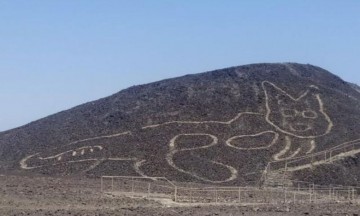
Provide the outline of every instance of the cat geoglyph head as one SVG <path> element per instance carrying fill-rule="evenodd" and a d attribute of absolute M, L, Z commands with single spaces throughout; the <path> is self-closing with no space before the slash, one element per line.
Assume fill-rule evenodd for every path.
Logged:
<path fill-rule="evenodd" d="M 266 118 L 267 122 L 274 126 L 277 130 L 289 135 L 300 138 L 314 138 L 328 134 L 332 130 L 333 124 L 330 118 L 326 113 L 324 109 L 324 105 L 316 86 L 310 86 L 309 89 L 297 98 L 292 96 L 272 83 L 265 80 L 262 84 L 265 93 L 266 103 L 266 111 L 267 109 Z"/>

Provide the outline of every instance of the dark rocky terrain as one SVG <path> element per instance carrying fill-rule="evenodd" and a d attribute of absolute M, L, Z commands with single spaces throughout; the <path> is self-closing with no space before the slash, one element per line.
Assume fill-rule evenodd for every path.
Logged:
<path fill-rule="evenodd" d="M 18 128 L 0 133 L 0 173 L 61 175 L 86 175 L 90 176 L 111 175 L 129 175 L 162 176 L 178 181 L 191 181 L 237 185 L 258 180 L 269 161 L 289 159 L 325 150 L 349 141 L 359 139 L 360 123 L 360 95 L 358 86 L 346 82 L 327 71 L 316 66 L 290 63 L 288 64 L 256 64 L 229 68 L 198 74 L 186 76 L 128 88 L 108 97 L 81 105 L 39 120 Z M 323 184 L 340 183 L 356 185 L 360 177 L 359 154 L 352 157 L 311 169 L 299 171 L 293 178 L 312 180 Z"/>

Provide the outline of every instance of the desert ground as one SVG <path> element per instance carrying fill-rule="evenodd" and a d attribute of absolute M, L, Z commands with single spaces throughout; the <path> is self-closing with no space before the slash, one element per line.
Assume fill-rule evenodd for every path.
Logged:
<path fill-rule="evenodd" d="M 72 177 L 52 177 L 36 175 L 6 174 L 8 175 L 0 175 L 0 215 L 32 215 L 36 216 L 65 215 L 92 215 L 96 216 L 117 215 L 131 216 L 136 215 L 197 215 L 201 216 L 222 215 L 226 216 L 247 215 L 273 216 L 292 215 L 344 215 L 355 216 L 360 214 L 360 205 L 348 203 L 346 204 L 333 204 L 286 206 L 236 206 L 214 205 L 180 205 L 168 204 L 155 200 L 149 200 L 145 198 L 134 198 L 118 195 L 105 194 L 100 191 L 100 178 Z"/>

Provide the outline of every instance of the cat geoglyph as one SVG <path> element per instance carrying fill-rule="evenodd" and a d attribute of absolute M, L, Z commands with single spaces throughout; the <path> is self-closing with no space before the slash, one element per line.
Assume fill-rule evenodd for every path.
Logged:
<path fill-rule="evenodd" d="M 334 125 L 327 113 L 317 87 L 312 86 L 298 97 L 293 97 L 285 91 L 269 81 L 263 81 L 262 86 L 265 98 L 266 113 L 250 112 L 240 112 L 234 118 L 227 121 L 174 121 L 145 126 L 136 132 L 129 131 L 122 133 L 88 138 L 80 140 L 52 149 L 30 155 L 20 161 L 21 168 L 29 170 L 54 167 L 65 164 L 87 163 L 86 171 L 93 169 L 105 161 L 130 161 L 133 165 L 133 169 L 141 176 L 151 177 L 152 173 L 147 172 L 146 165 L 163 166 L 167 163 L 168 168 L 180 173 L 205 182 L 220 183 L 232 181 L 238 178 L 240 173 L 237 167 L 229 164 L 222 159 L 204 157 L 204 152 L 209 151 L 216 152 L 215 149 L 221 146 L 240 152 L 251 151 L 255 152 L 281 146 L 279 151 L 272 155 L 272 161 L 286 160 L 311 153 L 316 151 L 316 145 L 315 138 L 324 136 L 330 133 Z M 120 156 L 112 154 L 110 139 L 116 139 L 117 144 L 112 149 L 117 148 L 124 143 L 136 143 L 138 137 L 145 138 L 139 140 L 151 140 L 157 132 L 167 140 L 157 157 L 141 156 L 136 155 L 136 151 L 122 152 Z M 272 129 L 263 131 L 249 131 L 245 129 L 238 129 L 237 124 L 252 116 L 260 119 Z M 221 178 L 213 178 L 210 173 L 202 173 L 203 169 L 198 168 L 193 164 L 182 163 L 186 158 L 205 165 L 215 172 L 222 171 L 226 174 Z M 242 145 L 244 140 L 258 139 L 265 136 L 269 138 L 267 143 L 255 146 Z M 156 164 L 155 159 L 159 160 L 159 156 L 164 164 Z M 225 134 L 217 132 L 219 128 L 223 131 L 229 131 Z M 171 131 L 171 133 L 164 133 L 164 131 Z M 158 140 L 153 140 L 149 145 Z M 285 144 L 279 141 L 284 140 Z M 163 173 L 164 177 L 168 173 Z"/>

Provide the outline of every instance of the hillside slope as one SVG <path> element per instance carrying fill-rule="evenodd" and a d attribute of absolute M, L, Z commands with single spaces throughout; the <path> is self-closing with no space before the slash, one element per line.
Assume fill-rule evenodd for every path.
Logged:
<path fill-rule="evenodd" d="M 108 97 L 78 106 L 31 123 L 22 127 L 0 133 L 0 172 L 18 171 L 26 173 L 40 173 L 54 175 L 84 174 L 89 175 L 119 175 L 164 176 L 172 180 L 214 183 L 235 184 L 258 180 L 268 162 L 287 160 L 325 150 L 346 142 L 359 139 L 360 101 L 360 94 L 352 85 L 323 69 L 311 65 L 289 64 L 258 64 L 235 67 L 171 79 L 129 88 Z M 325 171 L 333 167 L 352 170 L 350 179 L 346 181 L 354 184 L 360 176 L 359 165 L 349 167 L 344 161 L 336 164 L 323 166 Z M 322 175 L 326 176 L 319 166 L 316 170 L 316 179 L 322 179 Z"/>

